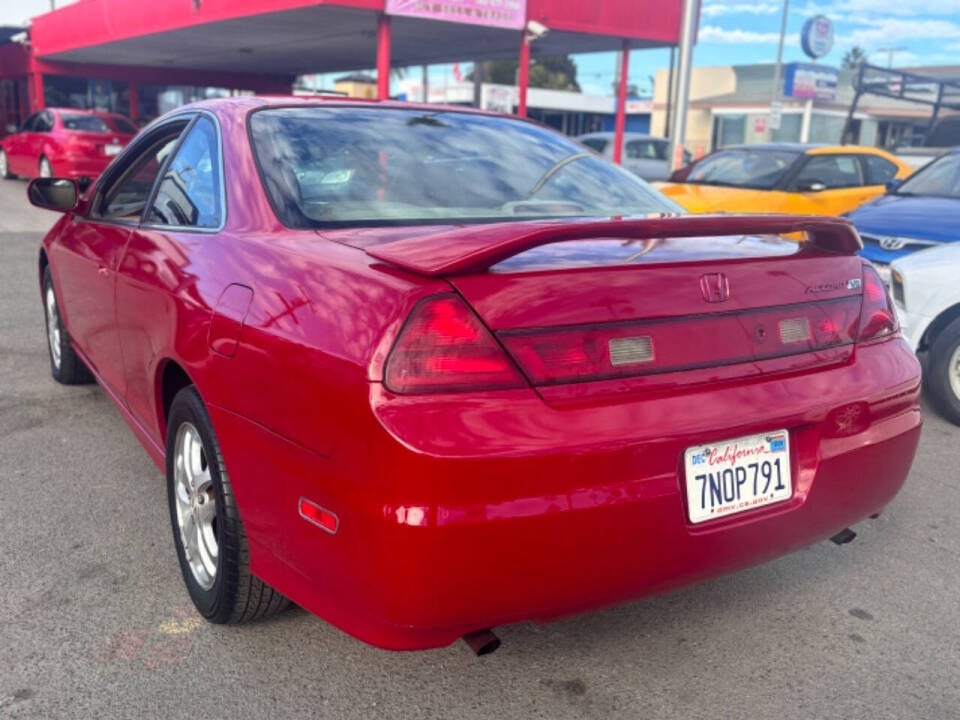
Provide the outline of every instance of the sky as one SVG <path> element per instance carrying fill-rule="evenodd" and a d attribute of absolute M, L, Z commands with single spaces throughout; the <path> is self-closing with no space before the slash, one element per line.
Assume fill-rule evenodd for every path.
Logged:
<path fill-rule="evenodd" d="M 960 0 L 790 0 L 784 51 L 784 62 L 806 60 L 799 43 L 800 31 L 806 19 L 821 13 L 833 21 L 835 32 L 834 49 L 819 62 L 840 67 L 845 52 L 855 45 L 867 50 L 869 62 L 885 66 L 892 60 L 893 66 L 942 65 L 960 65 Z M 784 0 L 703 0 L 698 43 L 694 52 L 694 66 L 775 62 Z M 585 92 L 608 91 L 615 76 L 615 57 L 610 54 L 576 56 L 581 84 Z M 670 62 L 667 52 L 646 50 L 632 52 L 630 79 L 642 91 L 650 89 L 649 75 Z"/>
<path fill-rule="evenodd" d="M 894 66 L 939 65 L 960 65 L 960 0 L 790 0 L 784 57 L 785 62 L 806 59 L 799 47 L 799 34 L 805 19 L 822 13 L 833 21 L 835 29 L 835 47 L 821 62 L 839 67 L 845 51 L 856 45 L 867 51 L 870 62 L 886 66 L 891 60 Z M 703 0 L 698 43 L 694 52 L 694 64 L 699 66 L 775 62 L 784 0 Z M 585 92 L 609 95 L 615 76 L 616 57 L 611 52 L 576 56 L 579 83 Z M 645 50 L 632 52 L 629 79 L 643 94 L 649 92 L 655 70 L 668 66 L 669 54 L 662 50 Z M 19 25 L 34 15 L 49 11 L 52 0 L 0 0 L 0 25 Z M 437 66 L 431 69 L 431 83 L 452 75 L 452 66 Z M 76 0 L 54 0 L 58 8 Z M 464 63 L 464 74 L 470 66 Z"/>

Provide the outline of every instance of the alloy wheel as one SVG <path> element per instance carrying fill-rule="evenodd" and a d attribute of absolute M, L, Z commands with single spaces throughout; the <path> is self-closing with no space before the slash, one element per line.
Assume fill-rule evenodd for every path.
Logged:
<path fill-rule="evenodd" d="M 60 369 L 62 357 L 61 354 L 61 335 L 59 317 L 56 299 L 52 285 L 47 285 L 45 292 L 45 300 L 48 340 L 52 362 L 56 370 Z"/>
<path fill-rule="evenodd" d="M 176 516 L 185 556 L 194 578 L 201 588 L 208 591 L 215 583 L 218 564 L 219 548 L 216 530 L 217 506 L 212 477 L 206 451 L 197 428 L 189 422 L 184 422 L 179 428 L 176 436 L 174 456 L 174 484 Z"/>

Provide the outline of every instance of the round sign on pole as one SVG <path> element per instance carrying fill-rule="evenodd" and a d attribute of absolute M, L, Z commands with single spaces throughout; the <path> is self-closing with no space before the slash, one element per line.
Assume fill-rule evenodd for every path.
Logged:
<path fill-rule="evenodd" d="M 831 22 L 826 16 L 818 15 L 807 19 L 801 31 L 801 45 L 803 50 L 810 58 L 815 60 L 829 53 L 833 46 L 834 40 L 834 30 Z"/>

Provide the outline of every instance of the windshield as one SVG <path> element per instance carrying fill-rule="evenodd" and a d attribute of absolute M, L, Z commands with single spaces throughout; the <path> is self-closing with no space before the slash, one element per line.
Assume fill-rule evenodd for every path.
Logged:
<path fill-rule="evenodd" d="M 102 118 L 94 115 L 80 114 L 61 114 L 61 121 L 64 127 L 68 130 L 76 131 L 95 132 L 110 133 L 111 129 Z"/>
<path fill-rule="evenodd" d="M 556 133 L 524 121 L 462 112 L 352 107 L 269 108 L 250 115 L 252 141 L 267 193 L 283 224 L 298 228 L 392 224 L 519 220 L 541 217 L 639 215 L 683 211 L 642 181 Z"/>
<path fill-rule="evenodd" d="M 739 149 L 721 150 L 695 163 L 685 182 L 714 185 L 719 185 L 757 189 L 773 189 L 798 159 L 802 153 L 783 150 L 759 149 Z"/>
<path fill-rule="evenodd" d="M 919 195 L 960 198 L 960 152 L 942 156 L 915 173 L 909 178 L 896 190 L 896 194 L 909 195 Z"/>

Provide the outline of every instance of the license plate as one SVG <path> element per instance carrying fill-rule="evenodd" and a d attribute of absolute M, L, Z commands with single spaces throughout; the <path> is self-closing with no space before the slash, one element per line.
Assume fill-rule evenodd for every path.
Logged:
<path fill-rule="evenodd" d="M 106 156 L 116 156 L 122 150 L 123 146 L 118 144 L 108 144 L 104 146 L 104 152 Z"/>
<path fill-rule="evenodd" d="M 700 523 L 787 500 L 792 494 L 789 434 L 785 429 L 686 449 L 684 456 L 686 491 L 690 523 Z"/>

